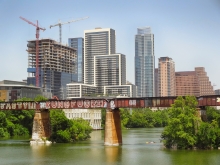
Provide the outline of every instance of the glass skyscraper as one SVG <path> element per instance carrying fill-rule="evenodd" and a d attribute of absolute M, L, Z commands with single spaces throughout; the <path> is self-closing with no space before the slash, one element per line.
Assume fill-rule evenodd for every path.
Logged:
<path fill-rule="evenodd" d="M 83 82 L 83 77 L 84 71 L 83 73 L 84 65 L 84 39 L 81 37 L 77 38 L 69 38 L 68 41 L 68 45 L 73 48 L 76 49 L 77 61 L 76 59 L 77 63 L 75 66 L 76 66 L 77 74 L 74 74 L 73 77 L 73 81 L 78 82 Z"/>
<path fill-rule="evenodd" d="M 151 33 L 151 28 L 149 27 L 142 27 L 144 28 L 139 28 L 137 29 L 137 33 L 135 36 L 135 84 L 137 87 L 137 96 L 142 97 L 154 97 L 155 95 L 155 88 L 154 79 L 155 65 L 154 46 L 154 34 Z"/>

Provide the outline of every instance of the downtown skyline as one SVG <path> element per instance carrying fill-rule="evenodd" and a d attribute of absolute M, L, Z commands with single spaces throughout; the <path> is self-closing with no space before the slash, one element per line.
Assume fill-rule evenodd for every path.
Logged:
<path fill-rule="evenodd" d="M 50 29 L 49 26 L 58 22 L 59 18 L 63 21 L 80 18 L 89 15 L 89 19 L 65 25 L 62 26 L 62 39 L 64 43 L 68 43 L 68 38 L 83 37 L 84 30 L 93 29 L 96 27 L 109 28 L 115 29 L 116 33 L 116 44 L 117 46 L 116 53 L 122 53 L 126 55 L 127 69 L 127 80 L 134 83 L 134 58 L 135 52 L 134 45 L 134 40 L 137 28 L 140 27 L 150 26 L 154 35 L 155 47 L 155 67 L 157 68 L 158 62 L 158 58 L 167 56 L 173 59 L 176 65 L 176 71 L 189 71 L 194 69 L 194 67 L 205 67 L 206 71 L 209 76 L 211 82 L 216 85 L 214 89 L 220 89 L 220 78 L 218 78 L 218 72 L 220 68 L 218 64 L 220 51 L 219 45 L 220 41 L 220 21 L 217 17 L 220 13 L 220 4 L 214 0 L 208 2 L 203 0 L 199 1 L 184 1 L 176 2 L 171 0 L 166 2 L 162 1 L 153 2 L 148 0 L 135 2 L 125 1 L 89 1 L 83 1 L 79 2 L 75 1 L 54 1 L 49 13 L 46 8 L 50 6 L 51 1 L 45 1 L 43 7 L 39 1 L 19 1 L 11 0 L 0 2 L 1 16 L 2 22 L 0 25 L 1 29 L 0 34 L 2 38 L 0 46 L 2 66 L 0 73 L 0 80 L 13 80 L 20 81 L 27 78 L 27 59 L 28 55 L 26 51 L 27 40 L 35 39 L 35 27 L 26 23 L 18 18 L 21 16 L 33 22 L 39 20 L 39 25 L 46 28 L 45 32 L 40 31 L 40 38 L 50 38 L 59 41 L 59 28 L 57 27 Z M 64 12 L 56 12 L 59 6 Z M 133 5 L 132 11 L 130 14 L 128 11 Z M 111 12 L 108 12 L 107 8 L 111 8 Z M 78 6 L 76 10 L 74 4 Z M 37 15 L 37 11 L 42 11 Z M 79 10 L 83 8 L 88 10 Z"/>

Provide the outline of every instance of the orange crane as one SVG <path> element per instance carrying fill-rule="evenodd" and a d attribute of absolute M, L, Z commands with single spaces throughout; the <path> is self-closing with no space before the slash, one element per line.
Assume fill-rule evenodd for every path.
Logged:
<path fill-rule="evenodd" d="M 39 43 L 39 31 L 41 30 L 45 31 L 47 29 L 39 27 L 38 25 L 38 21 L 37 19 L 37 24 L 33 23 L 26 19 L 20 16 L 19 18 L 20 18 L 30 24 L 36 27 L 36 70 L 35 74 L 36 82 L 36 86 L 39 87 L 39 45 L 38 47 Z"/>

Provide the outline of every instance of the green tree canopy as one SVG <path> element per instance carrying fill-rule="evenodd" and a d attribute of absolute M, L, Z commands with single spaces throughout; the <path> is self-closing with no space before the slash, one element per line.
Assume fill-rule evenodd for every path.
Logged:
<path fill-rule="evenodd" d="M 165 128 L 161 136 L 163 139 L 164 144 L 167 148 L 188 149 L 196 148 L 205 149 L 215 148 L 219 147 L 220 143 L 220 135 L 219 122 L 218 124 L 219 118 L 218 111 L 214 110 L 211 108 L 207 108 L 207 114 L 208 122 L 202 121 L 197 108 L 197 99 L 193 96 L 186 96 L 185 98 L 181 97 L 177 98 L 172 106 L 169 110 L 169 117 L 168 124 Z"/>
<path fill-rule="evenodd" d="M 60 143 L 64 143 L 76 141 L 81 140 L 85 140 L 91 137 L 88 135 L 91 133 L 92 129 L 88 122 L 80 118 L 80 119 L 71 120 L 67 118 L 62 110 L 51 110 L 50 113 L 51 122 L 52 130 L 52 134 L 50 140 Z"/>
<path fill-rule="evenodd" d="M 201 119 L 198 116 L 197 108 L 196 107 L 197 105 L 197 101 L 195 97 L 189 96 L 184 97 L 186 98 L 180 97 L 177 98 L 172 106 L 169 110 L 169 115 L 168 124 L 165 128 L 162 134 L 162 136 L 164 143 L 167 148 L 178 147 L 176 148 L 183 149 L 192 148 L 196 143 L 196 132 L 198 129 L 199 124 L 201 123 Z"/>

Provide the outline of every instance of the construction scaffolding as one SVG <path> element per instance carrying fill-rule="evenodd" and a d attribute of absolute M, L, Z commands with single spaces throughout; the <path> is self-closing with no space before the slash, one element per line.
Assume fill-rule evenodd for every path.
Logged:
<path fill-rule="evenodd" d="M 39 40 L 39 72 L 38 70 L 39 76 L 39 87 L 42 87 L 45 92 L 52 92 L 52 94 L 61 97 L 61 93 L 63 96 L 63 92 L 61 89 L 65 88 L 67 83 L 71 83 L 73 76 L 73 74 L 77 74 L 76 55 L 76 50 L 66 45 L 64 45 L 51 39 L 43 39 Z M 28 59 L 28 76 L 27 83 L 30 84 L 35 85 L 36 75 L 36 40 L 30 40 L 27 45 Z"/>

